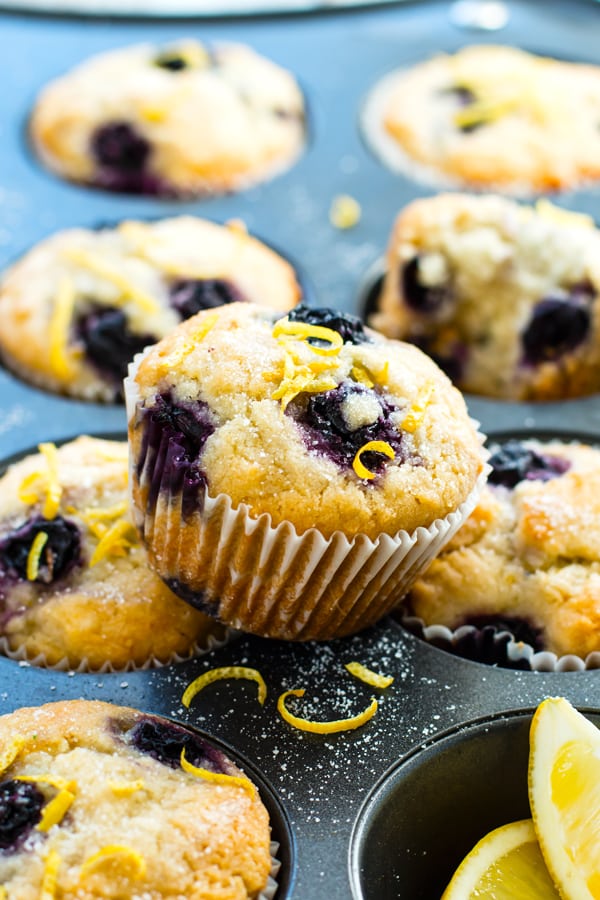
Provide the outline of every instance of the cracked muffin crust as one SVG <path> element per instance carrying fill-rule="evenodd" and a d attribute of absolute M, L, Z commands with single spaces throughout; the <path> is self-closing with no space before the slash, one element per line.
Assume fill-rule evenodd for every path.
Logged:
<path fill-rule="evenodd" d="M 584 444 L 558 442 L 514 441 L 502 445 L 490 456 L 491 476 L 472 515 L 412 588 L 407 603 L 409 610 L 427 625 L 440 624 L 452 629 L 468 624 L 481 628 L 490 625 L 510 632 L 538 650 L 549 650 L 561 656 L 572 653 L 582 658 L 600 649 L 600 451 Z"/>
<path fill-rule="evenodd" d="M 513 47 L 470 45 L 451 55 L 441 55 L 388 75 L 375 88 L 368 103 L 365 119 L 368 138 L 390 166 L 432 183 L 483 190 L 490 189 L 522 195 L 574 188 L 600 177 L 600 67 L 566 62 L 531 54 Z"/>
<path fill-rule="evenodd" d="M 390 336 L 415 342 L 438 362 L 461 390 L 493 397 L 517 400 L 556 400 L 600 391 L 600 234 L 589 217 L 567 212 L 542 200 L 534 207 L 524 207 L 511 200 L 492 195 L 445 194 L 414 201 L 398 215 L 387 250 L 386 273 L 377 311 L 371 316 L 371 324 Z"/>
<path fill-rule="evenodd" d="M 43 163 L 61 177 L 113 191 L 181 197 L 239 190 L 272 177 L 290 166 L 301 153 L 305 139 L 304 100 L 293 75 L 242 44 L 209 45 L 187 39 L 163 48 L 143 44 L 107 52 L 89 59 L 41 90 L 29 122 L 33 146 Z"/>
<path fill-rule="evenodd" d="M 126 897 L 135 900 L 256 900 L 267 881 L 271 864 L 268 814 L 252 782 L 219 750 L 199 735 L 168 720 L 104 702 L 74 700 L 21 709 L 0 718 L 0 881 L 9 897 L 31 900 L 44 896 L 73 900 Z"/>
<path fill-rule="evenodd" d="M 233 221 L 224 226 L 189 215 L 150 223 L 126 220 L 116 227 L 99 230 L 73 229 L 59 232 L 39 243 L 7 271 L 0 286 L 0 352 L 7 366 L 28 381 L 50 390 L 89 400 L 113 401 L 122 398 L 122 381 L 135 354 L 160 339 L 181 321 L 203 309 L 235 301 L 250 301 L 287 311 L 299 300 L 301 292 L 293 268 L 275 252 L 248 234 L 242 222 Z"/>
<path fill-rule="evenodd" d="M 188 656 L 214 636 L 223 636 L 214 622 L 176 597 L 148 567 L 147 555 L 127 513 L 128 450 L 126 443 L 82 437 L 57 449 L 53 444 L 40 445 L 41 453 L 29 456 L 10 467 L 0 482 L 0 634 L 11 652 L 24 652 L 26 658 L 51 666 L 67 661 L 68 667 L 98 669 L 107 664 L 116 669 L 172 660 L 176 655 Z"/>

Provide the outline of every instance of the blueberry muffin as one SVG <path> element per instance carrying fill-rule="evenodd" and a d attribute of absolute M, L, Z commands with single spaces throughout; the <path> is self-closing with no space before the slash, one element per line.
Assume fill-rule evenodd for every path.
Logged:
<path fill-rule="evenodd" d="M 0 822 L 0 882 L 7 897 L 23 900 L 55 897 L 64 900 L 92 900 L 126 898 L 141 900 L 256 900 L 267 883 L 271 864 L 268 814 L 252 782 L 216 747 L 199 735 L 173 722 L 109 703 L 74 700 L 21 709 L 0 718 Z"/>
<path fill-rule="evenodd" d="M 377 312 L 371 318 L 372 324 L 388 335 L 415 342 L 436 360 L 461 390 L 491 397 L 518 400 L 558 400 L 600 391 L 600 234 L 589 217 L 564 211 L 541 199 L 534 209 L 494 195 L 478 196 L 447 194 L 414 201 L 397 218 L 387 252 L 386 274 Z"/>
<path fill-rule="evenodd" d="M 189 656 L 199 646 L 205 646 L 211 635 L 222 636 L 215 623 L 177 598 L 148 567 L 147 556 L 127 513 L 127 447 L 126 443 L 82 437 L 57 449 L 53 444 L 40 445 L 40 454 L 29 456 L 12 466 L 0 482 L 0 634 L 4 650 L 53 667 L 59 663 L 96 669 L 108 665 L 118 669 L 154 662 L 166 662 L 177 656 Z"/>
<path fill-rule="evenodd" d="M 122 397 L 122 380 L 134 355 L 169 332 L 178 323 L 203 309 L 235 301 L 252 301 L 286 311 L 296 304 L 301 292 L 292 267 L 268 247 L 248 235 L 242 223 L 232 222 L 225 226 L 189 216 L 148 223 L 129 221 L 98 231 L 75 229 L 59 232 L 37 245 L 7 272 L 0 287 L 0 351 L 7 366 L 27 380 L 46 389 L 89 400 L 113 401 Z"/>
<path fill-rule="evenodd" d="M 65 179 L 119 192 L 186 197 L 242 189 L 271 177 L 290 166 L 302 151 L 305 135 L 303 95 L 292 75 L 246 46 L 231 44 L 208 46 L 192 39 L 161 48 L 141 45 L 110 51 L 89 59 L 41 91 L 31 116 L 30 131 L 34 150 L 46 166 Z"/>
<path fill-rule="evenodd" d="M 440 55 L 385 77 L 374 90 L 365 109 L 365 126 L 368 138 L 389 166 L 427 181 L 481 189 L 496 189 L 521 195 L 572 188 L 600 177 L 600 133 L 596 125 L 600 117 L 600 67 L 566 62 L 530 54 L 511 46 L 468 46 L 451 55 Z"/>
<path fill-rule="evenodd" d="M 126 386 L 133 467 L 133 500 L 152 564 L 173 589 L 199 607 L 230 624 L 268 636 L 303 639 L 336 637 L 372 623 L 398 601 L 407 582 L 456 526 L 473 498 L 483 466 L 479 440 L 461 397 L 438 368 L 415 347 L 388 340 L 364 328 L 358 319 L 329 309 L 294 308 L 288 316 L 247 304 L 233 304 L 191 318 L 145 354 Z"/>
<path fill-rule="evenodd" d="M 600 450 L 584 445 L 559 442 L 511 441 L 496 449 L 489 461 L 493 469 L 474 513 L 411 589 L 407 608 L 428 625 L 439 624 L 454 629 L 466 624 L 482 628 L 489 625 L 506 630 L 535 649 L 552 651 L 559 656 L 572 653 L 582 658 L 600 649 Z"/>

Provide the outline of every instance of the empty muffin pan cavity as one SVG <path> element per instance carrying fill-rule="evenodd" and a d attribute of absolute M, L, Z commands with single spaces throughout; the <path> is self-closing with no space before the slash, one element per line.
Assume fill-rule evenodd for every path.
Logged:
<path fill-rule="evenodd" d="M 373 789 L 360 811 L 352 835 L 350 850 L 350 878 L 354 900 L 419 900 L 440 897 L 462 859 L 488 831 L 507 823 L 531 817 L 527 783 L 529 752 L 529 732 L 533 710 L 507 712 L 474 721 L 448 731 L 423 748 L 418 748 L 394 765 Z M 582 712 L 596 725 L 600 727 L 600 711 Z"/>

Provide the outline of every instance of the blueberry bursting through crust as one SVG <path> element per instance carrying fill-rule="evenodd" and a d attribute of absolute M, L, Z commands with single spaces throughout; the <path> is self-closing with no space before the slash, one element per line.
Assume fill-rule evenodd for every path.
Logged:
<path fill-rule="evenodd" d="M 0 580 L 14 581 L 28 579 L 27 568 L 29 554 L 36 537 L 43 533 L 48 537 L 42 548 L 35 583 L 46 585 L 50 585 L 69 573 L 73 567 L 81 562 L 81 540 L 79 530 L 76 525 L 60 516 L 47 520 L 40 516 L 35 516 L 0 539 Z"/>
<path fill-rule="evenodd" d="M 182 750 L 185 750 L 185 759 L 195 766 L 204 768 L 216 773 L 226 774 L 228 769 L 225 755 L 200 737 L 173 723 L 150 717 L 144 717 L 137 722 L 131 730 L 124 735 L 124 739 L 139 751 L 148 755 L 170 768 L 179 768 Z"/>
<path fill-rule="evenodd" d="M 130 124 L 124 121 L 108 122 L 92 133 L 90 151 L 98 167 L 94 182 L 98 186 L 112 191 L 137 194 L 167 196 L 175 192 L 150 173 L 149 166 L 152 149 L 149 142 Z"/>
<path fill-rule="evenodd" d="M 356 461 L 359 455 L 362 468 L 368 472 L 367 483 L 372 483 L 390 462 L 420 464 L 421 459 L 410 451 L 407 436 L 398 425 L 404 411 L 381 391 L 347 378 L 333 389 L 312 393 L 301 389 L 297 396 L 285 405 L 285 414 L 296 422 L 308 451 L 325 456 L 342 469 L 358 471 Z M 148 461 L 152 459 L 146 509 L 153 510 L 160 492 L 181 497 L 183 519 L 187 520 L 202 508 L 202 492 L 208 485 L 207 475 L 202 466 L 202 453 L 207 440 L 214 432 L 217 425 L 214 413 L 205 401 L 176 401 L 171 392 L 154 397 L 153 405 L 142 410 L 143 434 L 136 474 L 140 479 Z M 287 321 L 337 332 L 345 343 L 360 344 L 372 342 L 359 318 L 326 308 L 313 309 L 303 304 L 289 312 Z M 327 344 L 327 339 L 320 334 L 306 336 L 309 345 L 321 347 Z M 352 406 L 358 403 L 361 408 L 358 425 L 352 414 Z M 366 446 L 374 442 L 387 445 L 383 450 Z M 188 285 L 181 288 L 183 296 L 188 294 Z M 180 594 L 180 588 L 174 584 L 173 589 Z"/>
<path fill-rule="evenodd" d="M 42 808 L 46 802 L 45 797 L 33 783 L 14 780 L 8 780 L 0 783 L 0 854 L 14 853 L 20 848 L 41 818 Z"/>
<path fill-rule="evenodd" d="M 513 488 L 520 482 L 524 480 L 536 480 L 547 481 L 563 474 L 570 469 L 570 462 L 564 458 L 540 453 L 516 440 L 511 440 L 504 444 L 500 449 L 493 453 L 489 460 L 492 470 L 488 479 L 490 484 Z"/>

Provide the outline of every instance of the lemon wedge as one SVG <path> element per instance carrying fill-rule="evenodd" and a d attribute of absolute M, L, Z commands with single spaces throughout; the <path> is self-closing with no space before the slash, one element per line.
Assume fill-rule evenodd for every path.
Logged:
<path fill-rule="evenodd" d="M 461 863 L 441 899 L 444 900 L 526 900 L 559 900 L 560 896 L 549 875 L 539 848 L 532 820 L 523 820 L 502 826 L 484 836 Z"/>
<path fill-rule="evenodd" d="M 563 698 L 549 698 L 539 705 L 533 718 L 530 732 L 529 799 L 540 847 L 551 875 L 566 900 L 600 900 L 600 731 Z"/>

